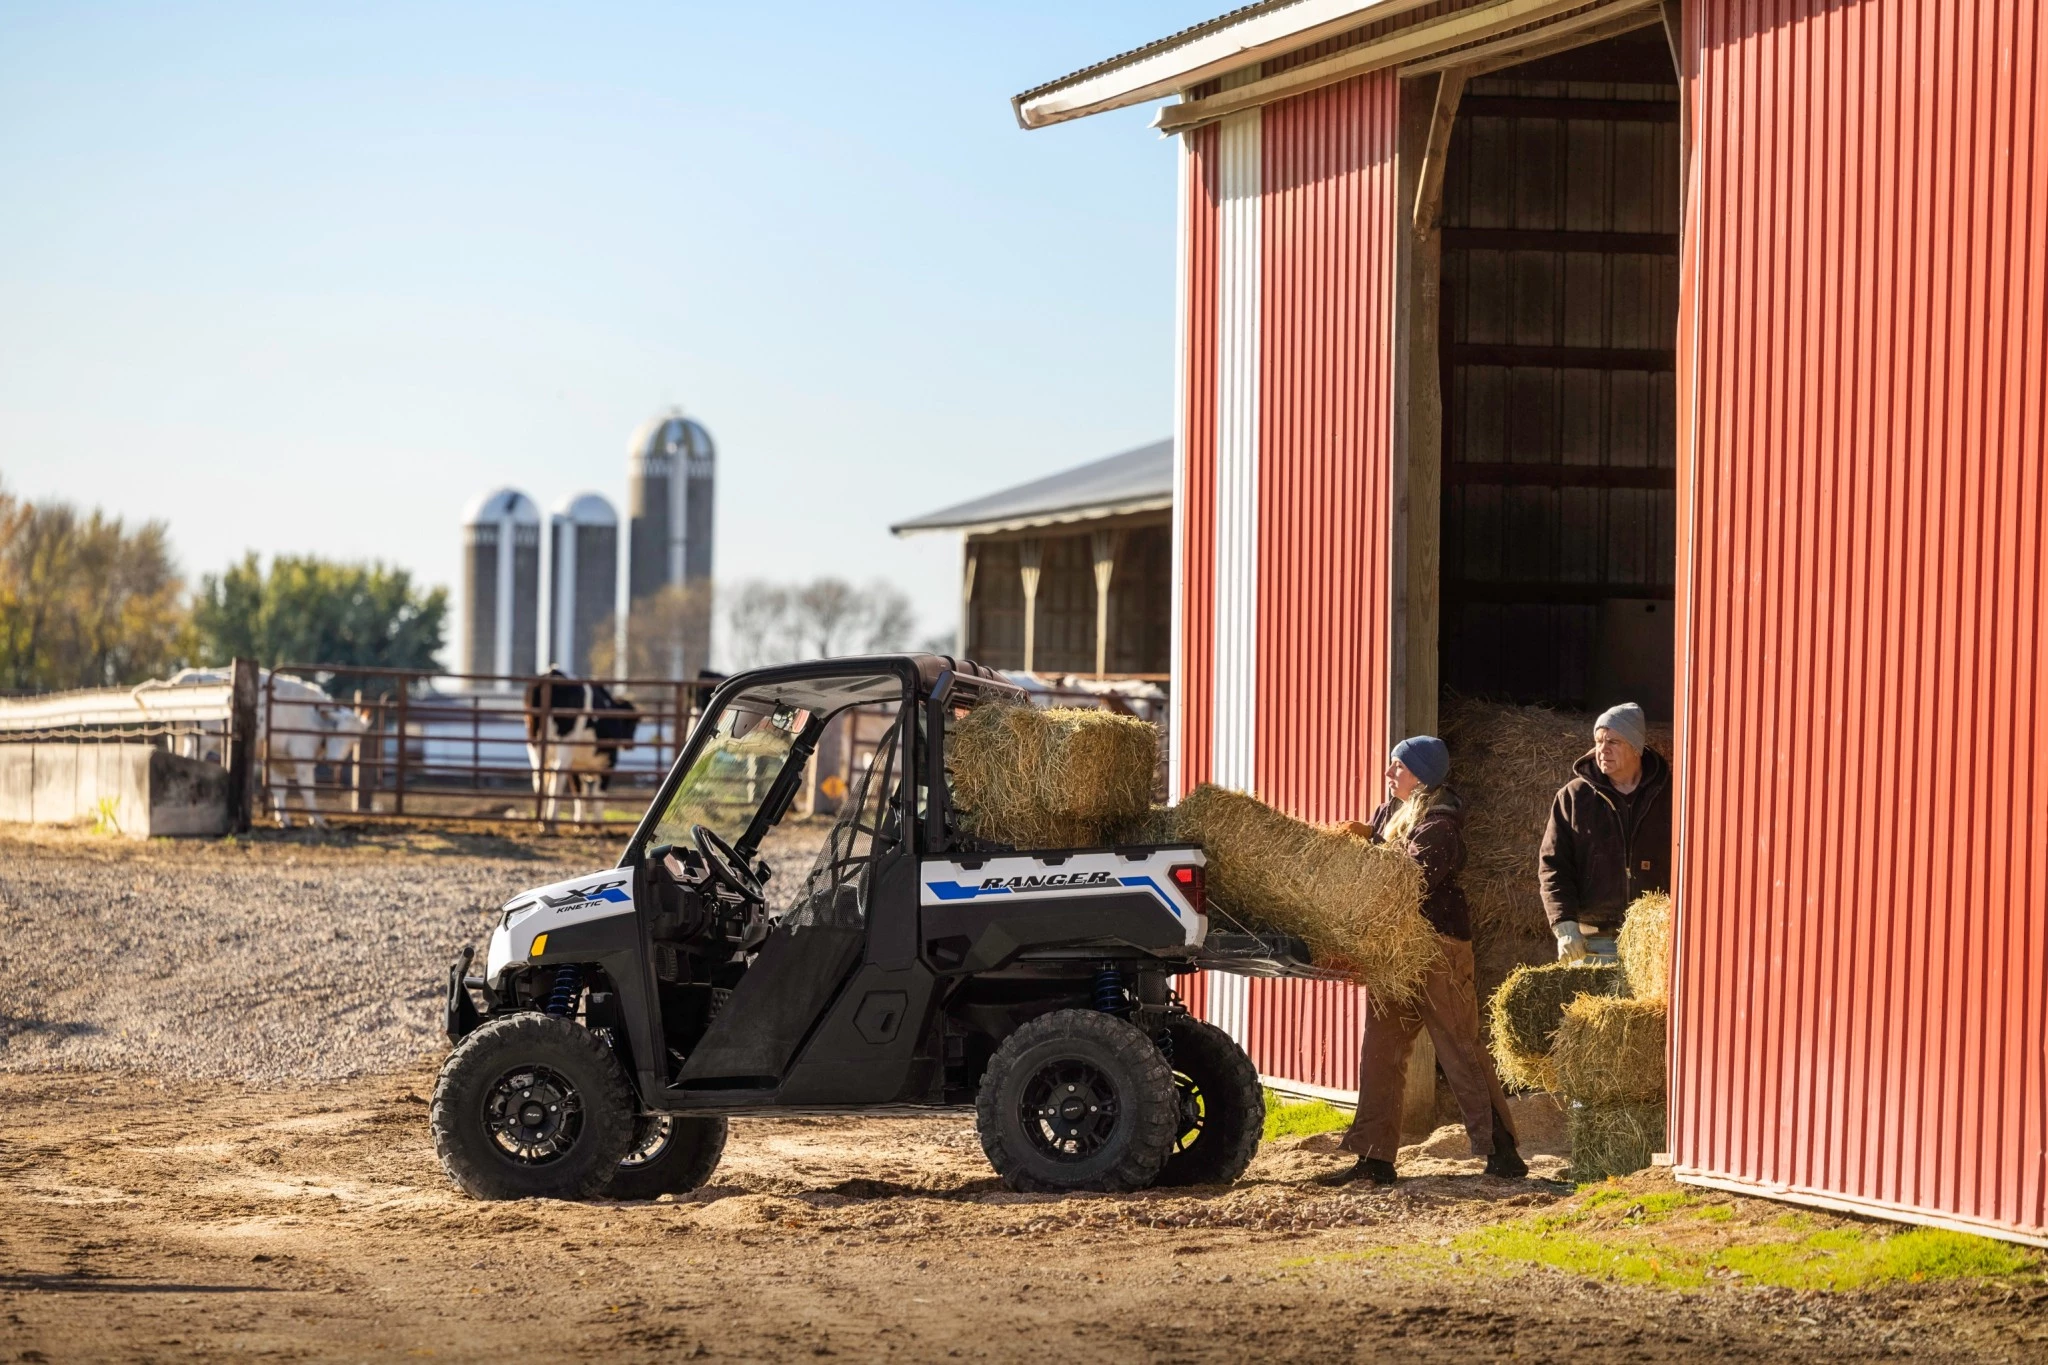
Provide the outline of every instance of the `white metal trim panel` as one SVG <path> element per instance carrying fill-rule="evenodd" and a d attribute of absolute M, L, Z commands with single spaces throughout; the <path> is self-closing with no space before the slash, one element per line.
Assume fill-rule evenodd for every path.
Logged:
<path fill-rule="evenodd" d="M 1219 286 L 1215 608 L 1212 777 L 1224 787 L 1247 791 L 1254 785 L 1257 650 L 1259 425 L 1263 115 L 1255 110 L 1221 121 L 1219 129 Z"/>

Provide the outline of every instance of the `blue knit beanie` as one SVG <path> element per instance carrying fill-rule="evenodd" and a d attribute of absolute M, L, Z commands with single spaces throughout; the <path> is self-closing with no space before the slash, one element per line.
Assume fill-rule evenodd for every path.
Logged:
<path fill-rule="evenodd" d="M 1424 785 L 1433 786 L 1441 784 L 1449 774 L 1450 756 L 1445 742 L 1436 737 L 1424 735 L 1404 739 L 1393 748 L 1392 757 L 1406 766 Z"/>

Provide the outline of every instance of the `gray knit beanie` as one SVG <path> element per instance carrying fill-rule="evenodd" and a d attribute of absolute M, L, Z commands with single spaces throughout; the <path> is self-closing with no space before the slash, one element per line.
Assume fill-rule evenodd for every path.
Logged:
<path fill-rule="evenodd" d="M 1647 720 L 1642 708 L 1637 704 L 1631 702 L 1616 705 L 1603 712 L 1596 720 L 1595 729 L 1605 728 L 1640 752 L 1647 746 Z"/>

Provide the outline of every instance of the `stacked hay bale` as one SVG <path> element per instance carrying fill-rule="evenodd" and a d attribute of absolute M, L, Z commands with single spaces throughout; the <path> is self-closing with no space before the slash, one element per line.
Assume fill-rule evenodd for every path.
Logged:
<path fill-rule="evenodd" d="M 1666 1122 L 1669 952 L 1671 901 L 1667 894 L 1651 893 L 1638 898 L 1631 906 L 1617 947 L 1631 996 L 1620 999 L 1580 999 L 1567 1009 L 1552 1054 L 1562 1092 L 1568 1096 L 1574 1178 L 1589 1180 L 1641 1170 L 1665 1143 Z"/>
<path fill-rule="evenodd" d="M 1148 817 L 1159 732 L 1151 723 L 1126 715 L 1085 708 L 1038 709 L 1022 705 L 986 705 L 963 717 L 948 739 L 946 756 L 956 799 L 970 832 L 981 839 L 1022 849 L 1053 849 L 1098 846 L 1116 841 Z"/>
<path fill-rule="evenodd" d="M 1632 903 L 1619 945 L 1621 963 L 1553 965 L 1515 970 L 1492 1000 L 1492 1040 L 1496 1063 L 1506 1084 L 1547 1089 L 1567 1101 L 1574 1179 L 1585 1181 L 1641 1170 L 1664 1144 L 1665 1129 L 1668 951 L 1671 905 L 1669 896 L 1653 892 Z"/>
<path fill-rule="evenodd" d="M 1307 825 L 1240 793 L 1206 784 L 1191 792 L 1173 812 L 1178 836 L 1201 844 L 1208 858 L 1207 885 L 1210 902 L 1237 920 L 1301 937 L 1318 965 L 1343 972 L 1384 998 L 1408 998 L 1418 987 L 1436 951 L 1435 933 L 1421 914 L 1422 880 L 1418 866 L 1404 854 L 1342 832 Z"/>
<path fill-rule="evenodd" d="M 1441 708 L 1439 732 L 1453 753 L 1452 782 L 1467 805 L 1465 836 L 1469 859 L 1460 879 L 1472 907 L 1476 981 L 1482 997 L 1488 999 L 1516 966 L 1551 961 L 1555 950 L 1538 892 L 1538 854 L 1553 797 L 1573 775 L 1573 764 L 1591 748 L 1594 715 L 1527 706 L 1500 705 L 1451 696 Z M 1661 723 L 1650 726 L 1650 746 L 1671 755 L 1671 727 Z"/>
<path fill-rule="evenodd" d="M 1556 1091 L 1560 1088 L 1552 1054 L 1568 1005 L 1581 996 L 1620 996 L 1625 990 L 1623 969 L 1615 963 L 1590 962 L 1516 967 L 1496 992 L 1490 1008 L 1491 1045 L 1498 1073 L 1504 1084 L 1518 1089 Z"/>

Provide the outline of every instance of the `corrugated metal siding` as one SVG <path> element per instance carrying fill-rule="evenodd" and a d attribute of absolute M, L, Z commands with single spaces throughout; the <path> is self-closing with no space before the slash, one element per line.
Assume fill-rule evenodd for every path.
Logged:
<path fill-rule="evenodd" d="M 2048 1224 L 2048 651 L 2043 412 L 2048 390 L 2048 39 L 2037 7 L 2003 0 L 1714 0 L 1685 7 L 1696 147 L 1682 367 L 1698 409 L 1682 468 L 1691 479 L 1679 945 L 1673 1047 L 1673 1141 L 1682 1172 L 2044 1237 Z"/>
<path fill-rule="evenodd" d="M 1277 807 L 1314 822 L 1358 817 L 1368 812 L 1385 751 L 1389 664 L 1394 272 L 1399 93 L 1394 73 L 1382 71 L 1273 105 L 1266 110 L 1262 329 L 1265 353 L 1260 402 L 1258 718 L 1256 792 Z"/>
<path fill-rule="evenodd" d="M 1183 151 L 1181 251 L 1183 256 L 1181 382 L 1176 480 L 1175 642 L 1170 779 L 1176 796 L 1209 779 L 1213 769 L 1214 703 L 1218 272 L 1219 201 L 1217 129 L 1211 125 L 1182 135 Z"/>

